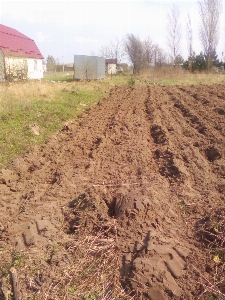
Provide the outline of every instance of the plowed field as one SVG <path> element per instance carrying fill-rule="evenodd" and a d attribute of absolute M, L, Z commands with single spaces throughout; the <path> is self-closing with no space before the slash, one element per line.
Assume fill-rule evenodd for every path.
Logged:
<path fill-rule="evenodd" d="M 114 268 L 118 269 L 119 279 L 126 292 L 133 291 L 134 299 L 164 300 L 169 299 L 224 299 L 225 287 L 224 251 L 225 243 L 224 233 L 225 195 L 225 85 L 172 86 L 142 85 L 131 87 L 116 87 L 111 90 L 109 97 L 102 100 L 94 107 L 85 113 L 76 121 L 67 125 L 46 144 L 40 148 L 34 147 L 25 156 L 17 158 L 8 168 L 1 171 L 0 180 L 0 217 L 1 275 L 9 283 L 8 269 L 13 265 L 17 270 L 21 299 L 100 299 L 81 296 L 75 293 L 72 276 L 68 276 L 70 266 L 76 264 L 76 248 L 73 243 L 82 234 L 98 234 L 98 228 L 105 228 L 104 238 L 96 246 L 107 250 L 107 243 L 113 240 L 114 250 L 118 258 Z M 102 299 L 118 299 L 112 295 Z M 96 270 L 96 279 L 101 281 Z M 71 279 L 63 283 L 63 278 Z M 213 291 L 215 298 L 210 298 Z"/>

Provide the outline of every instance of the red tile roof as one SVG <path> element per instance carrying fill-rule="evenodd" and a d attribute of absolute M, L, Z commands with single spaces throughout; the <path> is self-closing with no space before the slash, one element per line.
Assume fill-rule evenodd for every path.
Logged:
<path fill-rule="evenodd" d="M 12 28 L 0 24 L 0 48 L 5 55 L 8 56 L 13 56 L 31 58 L 42 59 L 44 58 L 40 52 L 34 41 L 28 37 L 16 30 Z"/>

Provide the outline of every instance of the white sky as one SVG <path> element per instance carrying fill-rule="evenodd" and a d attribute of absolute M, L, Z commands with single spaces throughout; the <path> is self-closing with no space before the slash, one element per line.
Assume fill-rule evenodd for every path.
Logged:
<path fill-rule="evenodd" d="M 182 29 L 181 52 L 184 58 L 187 58 L 186 33 L 185 29 L 186 25 L 187 15 L 190 12 L 194 34 L 194 49 L 196 53 L 200 53 L 201 47 L 198 36 L 199 20 L 197 0 L 135 0 L 131 1 L 127 0 L 98 0 L 50 1 L 13 1 L 9 0 L 5 1 L 0 0 L 0 23 L 13 28 L 33 39 L 44 57 L 52 55 L 60 61 L 66 63 L 73 62 L 73 54 L 98 55 L 100 47 L 118 39 L 123 39 L 128 33 L 137 35 L 142 39 L 149 37 L 156 43 L 167 51 L 166 35 L 167 17 L 171 10 L 173 4 L 178 4 L 180 9 Z M 225 0 L 222 0 L 223 4 L 223 9 L 220 21 L 220 28 L 221 32 L 218 50 L 219 58 L 221 58 L 222 53 L 225 49 Z"/>

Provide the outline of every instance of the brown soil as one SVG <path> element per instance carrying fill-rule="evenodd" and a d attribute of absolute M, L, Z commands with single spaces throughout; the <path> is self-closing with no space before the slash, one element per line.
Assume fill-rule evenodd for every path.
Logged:
<path fill-rule="evenodd" d="M 224 239 L 225 184 L 225 85 L 174 86 L 142 85 L 133 87 L 116 87 L 110 92 L 110 96 L 88 111 L 75 122 L 68 124 L 46 144 L 40 148 L 35 147 L 22 157 L 17 158 L 8 168 L 0 172 L 0 256 L 1 277 L 9 280 L 8 271 L 13 264 L 17 269 L 21 295 L 21 299 L 96 299 L 71 294 L 61 286 L 72 286 L 71 282 L 62 282 L 67 276 L 70 264 L 76 264 L 77 254 L 74 240 L 78 241 L 80 237 L 97 235 L 100 228 L 104 230 L 104 239 L 94 247 L 104 247 L 113 240 L 115 254 L 118 258 L 118 262 L 115 266 L 119 273 L 121 285 L 137 299 L 165 300 L 170 299 L 222 299 L 225 292 L 223 252 L 225 245 Z M 218 263 L 212 259 L 216 254 L 219 258 Z M 218 246 L 220 252 L 211 251 Z"/>

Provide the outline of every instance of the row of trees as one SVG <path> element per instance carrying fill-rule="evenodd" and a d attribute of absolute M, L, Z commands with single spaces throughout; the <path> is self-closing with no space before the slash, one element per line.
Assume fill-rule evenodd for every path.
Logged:
<path fill-rule="evenodd" d="M 199 36 L 201 43 L 203 51 L 198 55 L 196 55 L 193 49 L 193 36 L 191 20 L 190 15 L 188 15 L 188 19 L 186 25 L 186 31 L 188 50 L 188 60 L 184 63 L 184 67 L 191 71 L 200 70 L 210 70 L 214 66 L 219 67 L 223 64 L 217 59 L 216 49 L 218 44 L 219 38 L 219 23 L 220 15 L 222 11 L 222 4 L 221 0 L 198 0 L 198 4 L 200 19 Z"/>
<path fill-rule="evenodd" d="M 214 66 L 220 67 L 222 62 L 219 62 L 216 54 L 216 50 L 219 39 L 219 21 L 222 8 L 221 0 L 197 0 L 199 14 L 200 18 L 199 37 L 202 47 L 202 52 L 199 54 L 195 54 L 193 46 L 193 31 L 191 18 L 189 13 L 187 16 L 185 27 L 187 48 L 188 52 L 188 58 L 185 62 L 181 55 L 181 35 L 182 37 L 179 6 L 174 4 L 167 17 L 167 41 L 168 51 L 166 51 L 153 42 L 150 36 L 143 40 L 133 34 L 129 34 L 121 41 L 117 40 L 107 45 L 101 47 L 101 48 L 98 54 L 107 58 L 116 58 L 118 65 L 122 63 L 126 56 L 132 64 L 134 73 L 138 73 L 142 70 L 146 69 L 152 66 L 159 68 L 166 65 L 172 65 L 175 67 L 179 65 L 183 65 L 187 69 L 191 71 L 201 70 L 210 70 Z M 49 55 L 47 58 L 47 69 L 56 71 L 63 68 L 62 67 L 57 59 Z"/>
<path fill-rule="evenodd" d="M 184 62 L 183 61 L 183 65 L 184 69 L 189 70 L 191 69 L 192 72 L 199 71 L 203 71 L 208 69 L 209 67 L 209 61 L 206 55 L 202 52 L 199 53 L 201 54 L 196 55 L 195 52 L 193 52 L 191 57 L 188 58 L 190 59 Z M 215 69 L 220 69 L 223 65 L 224 63 L 220 61 L 219 60 L 217 55 L 215 51 L 214 53 L 211 54 L 210 62 L 210 66 L 213 67 L 217 68 Z"/>
<path fill-rule="evenodd" d="M 134 73 L 139 73 L 140 71 L 153 65 L 157 66 L 161 66 L 168 63 L 168 57 L 166 52 L 156 44 L 152 41 L 150 37 L 148 37 L 144 40 L 141 40 L 139 37 L 132 34 L 128 34 L 125 38 L 123 42 L 118 41 L 117 39 L 115 43 L 111 42 L 109 45 L 101 47 L 99 55 L 108 58 L 116 58 L 118 64 L 121 64 L 124 58 L 127 57 L 132 64 Z"/>
<path fill-rule="evenodd" d="M 166 64 L 171 64 L 175 67 L 179 65 L 183 64 L 185 68 L 191 71 L 200 70 L 210 70 L 213 65 L 219 66 L 220 65 L 217 58 L 216 51 L 219 39 L 219 20 L 222 9 L 222 5 L 221 0 L 197 0 L 200 19 L 199 36 L 202 47 L 202 52 L 198 55 L 195 54 L 193 47 L 193 29 L 190 14 L 187 15 L 186 28 L 186 37 L 188 53 L 188 59 L 185 63 L 181 55 L 181 28 L 179 7 L 174 4 L 167 18 L 167 37 L 168 53 L 152 41 L 149 37 L 142 41 L 139 37 L 129 33 L 125 38 L 123 42 L 117 41 L 108 45 L 101 47 L 99 54 L 105 57 L 116 58 L 119 64 L 126 55 L 132 64 L 134 73 L 138 73 L 149 66 L 160 67 Z"/>

